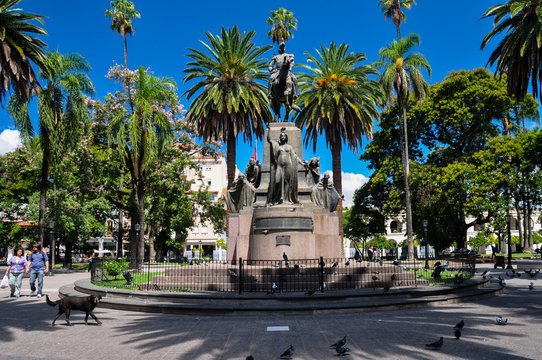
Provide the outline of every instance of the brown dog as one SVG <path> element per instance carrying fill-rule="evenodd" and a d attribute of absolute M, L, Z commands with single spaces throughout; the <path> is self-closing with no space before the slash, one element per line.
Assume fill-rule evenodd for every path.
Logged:
<path fill-rule="evenodd" d="M 78 310 L 86 312 L 85 322 L 88 326 L 88 319 L 89 315 L 100 325 L 102 324 L 92 312 L 102 298 L 100 295 L 92 295 L 85 297 L 66 296 L 54 302 L 50 300 L 46 294 L 46 300 L 48 305 L 53 306 L 59 305 L 59 310 L 52 323 L 52 326 L 54 326 L 57 319 L 65 312 L 66 320 L 68 327 L 72 325 L 69 320 L 71 310 Z"/>

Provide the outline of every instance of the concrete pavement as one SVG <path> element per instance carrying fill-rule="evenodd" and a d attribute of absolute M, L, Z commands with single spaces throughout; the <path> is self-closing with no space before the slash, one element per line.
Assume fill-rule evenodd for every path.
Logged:
<path fill-rule="evenodd" d="M 258 316 L 206 316 L 141 313 L 101 308 L 96 309 L 95 314 L 103 322 L 102 326 L 84 324 L 84 313 L 74 312 L 70 318 L 74 326 L 68 327 L 61 316 L 54 328 L 50 325 L 57 309 L 47 305 L 44 298 L 28 297 L 28 279 L 23 282 L 23 296 L 19 299 L 9 298 L 9 289 L 0 289 L 0 359 L 242 359 L 251 354 L 256 359 L 278 359 L 281 352 L 293 343 L 295 350 L 294 359 L 336 359 L 336 353 L 327 347 L 345 335 L 349 336 L 347 345 L 351 350 L 350 359 L 542 359 L 542 343 L 540 337 L 542 314 L 542 275 L 540 280 L 522 277 L 507 280 L 507 289 L 503 295 L 465 303 L 414 309 L 328 315 L 278 315 L 266 313 Z M 45 293 L 58 291 L 61 286 L 89 277 L 88 273 L 67 273 L 45 278 Z M 455 340 L 452 327 L 463 318 L 466 323 L 460 340 Z M 442 350 L 426 350 L 425 344 L 437 340 L 441 336 L 445 337 Z M 497 314 L 509 318 L 507 326 L 494 325 Z M 287 326 L 289 331 L 268 331 L 269 326 Z M 506 270 L 491 270 L 494 275 L 504 274 Z M 529 290 L 528 285 L 533 280 L 535 290 Z"/>

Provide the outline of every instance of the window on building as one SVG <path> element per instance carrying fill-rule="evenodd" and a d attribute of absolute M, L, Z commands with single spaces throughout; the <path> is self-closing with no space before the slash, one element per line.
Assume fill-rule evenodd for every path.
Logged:
<path fill-rule="evenodd" d="M 199 231 L 199 230 L 198 226 L 193 226 L 192 229 L 192 233 L 198 233 Z"/>
<path fill-rule="evenodd" d="M 208 233 L 208 227 L 206 226 L 201 226 L 201 233 L 206 234 Z"/>
<path fill-rule="evenodd" d="M 485 229 L 485 224 L 475 224 L 474 227 L 474 231 L 480 231 L 484 229 Z"/>
<path fill-rule="evenodd" d="M 211 165 L 206 165 L 205 168 L 206 171 L 211 171 L 212 169 Z"/>
<path fill-rule="evenodd" d="M 390 229 L 391 233 L 401 233 L 402 231 L 402 225 L 400 222 L 393 220 L 390 224 Z"/>
<path fill-rule="evenodd" d="M 210 194 L 210 197 L 212 201 L 214 201 L 216 197 L 216 195 L 214 194 Z"/>
<path fill-rule="evenodd" d="M 206 179 L 205 181 L 207 186 L 211 186 L 212 181 L 210 180 L 212 179 Z"/>

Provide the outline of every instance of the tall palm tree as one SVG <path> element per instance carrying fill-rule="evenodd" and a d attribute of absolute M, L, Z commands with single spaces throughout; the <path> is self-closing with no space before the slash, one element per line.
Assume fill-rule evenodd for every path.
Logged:
<path fill-rule="evenodd" d="M 496 64 L 496 73 L 507 74 L 507 86 L 509 94 L 519 100 L 523 99 L 527 93 L 530 81 L 534 97 L 539 97 L 542 80 L 542 47 L 540 43 L 540 35 L 542 31 L 541 2 L 537 0 L 512 0 L 503 4 L 492 6 L 484 13 L 482 18 L 494 16 L 494 28 L 484 38 L 481 45 L 482 50 L 494 38 L 502 33 L 506 34 L 488 59 L 488 65 Z"/>
<path fill-rule="evenodd" d="M 265 22 L 272 27 L 268 33 L 268 37 L 275 43 L 279 44 L 279 43 L 287 41 L 291 38 L 293 38 L 293 34 L 292 30 L 297 30 L 297 19 L 293 16 L 293 12 L 280 7 L 279 9 L 270 11 L 271 15 Z"/>
<path fill-rule="evenodd" d="M 378 6 L 382 6 L 382 10 L 385 19 L 391 18 L 393 23 L 396 27 L 397 31 L 397 37 L 399 41 L 401 38 L 400 30 L 400 26 L 406 19 L 406 14 L 402 10 L 403 8 L 410 9 L 414 3 L 415 6 L 416 4 L 415 0 L 379 0 Z"/>
<path fill-rule="evenodd" d="M 176 83 L 170 78 L 152 76 L 142 66 L 136 72 L 124 71 L 126 78 L 120 80 L 134 85 L 128 92 L 130 97 L 129 103 L 133 104 L 128 110 L 122 107 L 117 107 L 117 112 L 111 117 L 109 125 L 110 136 L 118 146 L 119 151 L 131 175 L 132 194 L 136 202 L 138 222 L 144 230 L 145 218 L 144 204 L 147 191 L 146 183 L 148 176 L 160 155 L 173 138 L 173 129 L 170 121 L 172 112 L 178 105 L 178 101 L 176 93 Z M 138 241 L 138 264 L 142 266 L 144 258 L 144 231 L 140 231 Z"/>
<path fill-rule="evenodd" d="M 112 8 L 105 11 L 105 16 L 112 19 L 111 29 L 121 35 L 122 35 L 124 44 L 124 64 L 126 69 L 128 68 L 127 53 L 127 46 L 126 35 L 132 35 L 134 31 L 132 20 L 140 17 L 140 13 L 135 8 L 133 2 L 125 0 L 115 0 L 110 3 Z"/>
<path fill-rule="evenodd" d="M 296 125 L 300 127 L 304 126 L 306 130 L 304 140 L 306 145 L 311 141 L 315 149 L 319 136 L 323 134 L 332 154 L 333 183 L 338 192 L 342 197 L 342 177 L 341 154 L 344 141 L 350 149 L 356 151 L 362 143 L 362 135 L 372 139 L 373 121 L 380 116 L 377 107 L 383 100 L 383 93 L 377 81 L 368 79 L 369 75 L 379 74 L 371 66 L 358 64 L 367 58 L 363 53 L 348 53 L 350 45 L 344 44 L 336 45 L 333 41 L 328 48 L 321 46 L 320 51 L 316 50 L 317 57 L 307 53 L 308 62 L 312 62 L 315 66 L 299 65 L 308 72 L 299 74 L 299 80 L 301 91 L 298 102 L 302 108 L 296 119 Z M 342 224 L 342 201 L 337 210 L 339 217 L 339 224 Z M 339 230 L 342 236 L 342 225 Z"/>
<path fill-rule="evenodd" d="M 257 138 L 262 139 L 264 132 L 264 124 L 273 120 L 267 96 L 267 90 L 259 81 L 266 80 L 267 74 L 262 70 L 267 69 L 267 61 L 259 57 L 271 48 L 271 46 L 257 47 L 252 41 L 256 31 L 240 33 L 237 26 L 227 30 L 222 27 L 221 36 L 205 32 L 209 43 L 201 42 L 208 51 L 209 55 L 200 50 L 190 48 L 191 53 L 186 55 L 195 61 L 188 62 L 188 67 L 183 72 L 187 74 L 184 78 L 185 83 L 195 78 L 199 81 L 183 94 L 189 99 L 197 93 L 188 110 L 187 118 L 196 122 L 198 132 L 205 140 L 226 142 L 227 148 L 227 166 L 228 188 L 232 185 L 235 175 L 236 145 L 236 137 L 242 133 L 245 141 L 252 141 L 253 133 Z"/>
<path fill-rule="evenodd" d="M 89 63 L 81 56 L 77 54 L 71 54 L 63 55 L 57 52 L 48 52 L 43 64 L 44 68 L 39 74 L 46 86 L 39 92 L 37 100 L 39 121 L 40 139 L 43 155 L 42 159 L 39 210 L 39 242 L 43 245 L 45 218 L 45 207 L 48 179 L 51 165 L 54 161 L 62 158 L 63 154 L 75 144 L 83 133 L 88 122 L 89 116 L 85 95 L 94 95 L 95 88 L 87 74 L 91 69 Z M 14 94 L 9 99 L 8 111 L 23 136 L 31 137 L 34 133 L 28 110 L 28 102 Z"/>
<path fill-rule="evenodd" d="M 4 99 L 6 92 L 11 88 L 18 97 L 23 100 L 29 101 L 33 90 L 40 86 L 30 62 L 35 63 L 39 68 L 43 69 L 46 56 L 45 52 L 46 44 L 41 40 L 33 36 L 34 34 L 41 35 L 47 35 L 46 30 L 28 21 L 34 20 L 42 24 L 42 15 L 21 12 L 22 9 L 12 8 L 23 0 L 0 0 L 0 103 Z"/>
<path fill-rule="evenodd" d="M 383 87 L 387 101 L 391 101 L 395 90 L 396 100 L 401 110 L 403 119 L 400 122 L 400 139 L 405 191 L 405 200 L 408 247 L 408 256 L 411 260 L 414 255 L 412 232 L 412 219 L 411 196 L 409 182 L 409 163 L 407 114 L 407 108 L 412 88 L 415 98 L 421 100 L 425 98 L 428 90 L 428 85 L 420 71 L 425 69 L 428 73 L 429 77 L 431 76 L 431 68 L 425 57 L 419 53 L 409 53 L 415 45 L 419 45 L 420 41 L 418 34 L 409 34 L 409 35 L 379 50 L 379 57 L 381 60 L 374 63 L 375 68 L 384 69 L 379 79 Z"/>

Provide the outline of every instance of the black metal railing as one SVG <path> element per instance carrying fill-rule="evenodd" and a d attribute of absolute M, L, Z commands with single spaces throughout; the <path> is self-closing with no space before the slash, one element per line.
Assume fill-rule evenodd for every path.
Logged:
<path fill-rule="evenodd" d="M 412 261 L 386 260 L 371 261 L 339 258 L 330 259 L 262 260 L 245 260 L 240 258 L 235 261 L 176 263 L 146 262 L 140 266 L 121 260 L 96 260 L 92 262 L 91 273 L 91 281 L 95 284 L 101 286 L 148 291 L 169 291 L 176 292 L 189 291 L 248 292 L 284 293 L 289 292 L 316 292 L 368 288 L 382 288 L 386 290 L 391 288 L 460 283 L 474 274 L 476 258 L 472 257 L 431 259 L 428 270 L 424 268 L 425 260 Z"/>

